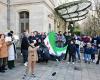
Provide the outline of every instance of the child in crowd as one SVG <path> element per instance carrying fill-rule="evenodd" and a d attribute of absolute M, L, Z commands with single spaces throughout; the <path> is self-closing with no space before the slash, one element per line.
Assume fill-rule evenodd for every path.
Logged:
<path fill-rule="evenodd" d="M 87 43 L 87 44 L 84 48 L 84 60 L 86 64 L 87 62 L 90 63 L 91 59 L 91 51 L 92 53 L 91 47 L 91 43 Z"/>
<path fill-rule="evenodd" d="M 97 50 L 96 49 L 95 45 L 92 44 L 91 49 L 91 59 L 93 63 L 95 60 L 95 54 Z"/>
<path fill-rule="evenodd" d="M 76 50 L 76 46 L 74 41 L 72 40 L 71 40 L 69 45 L 68 46 L 69 58 L 69 62 L 71 62 L 72 60 L 73 64 L 74 64 L 76 57 L 75 58 Z"/>
<path fill-rule="evenodd" d="M 33 42 L 35 41 L 31 42 L 29 47 L 28 50 L 28 62 L 26 66 L 27 67 L 26 70 L 26 74 L 24 75 L 24 79 L 26 75 L 27 77 L 27 75 L 35 77 L 34 75 L 34 71 L 36 64 L 36 63 L 38 60 L 38 56 L 37 52 L 38 46 L 36 47 L 34 46 L 35 42 Z"/>

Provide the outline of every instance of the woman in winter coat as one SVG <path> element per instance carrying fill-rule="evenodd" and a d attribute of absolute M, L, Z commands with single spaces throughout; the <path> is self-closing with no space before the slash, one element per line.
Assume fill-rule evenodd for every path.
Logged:
<path fill-rule="evenodd" d="M 8 45 L 6 41 L 5 43 L 5 35 L 4 34 L 0 34 L 0 72 L 5 72 L 6 68 L 5 68 L 7 64 L 8 51 L 8 46 L 6 45 Z"/>
<path fill-rule="evenodd" d="M 39 48 L 34 46 L 34 40 L 30 45 L 28 49 L 28 63 L 27 70 L 27 74 L 33 75 L 34 77 L 34 71 L 37 60 L 38 62 L 38 58 L 37 49 Z"/>

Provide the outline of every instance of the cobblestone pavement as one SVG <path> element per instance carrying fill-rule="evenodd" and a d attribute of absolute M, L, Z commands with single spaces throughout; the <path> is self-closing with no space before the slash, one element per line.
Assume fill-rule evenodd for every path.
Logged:
<path fill-rule="evenodd" d="M 97 65 L 93 63 L 89 64 L 84 63 L 84 62 L 72 64 L 73 63 L 69 63 L 69 64 L 65 61 L 59 62 L 49 61 L 49 63 L 45 64 L 47 63 L 39 63 L 37 64 L 35 72 L 37 73 L 35 73 L 36 77 L 35 78 L 31 77 L 27 77 L 26 80 L 100 80 L 100 65 Z M 4 73 L 0 73 L 0 80 L 23 80 L 22 78 L 25 72 L 25 66 L 24 68 L 23 64 L 17 64 L 15 68 L 16 69 L 11 70 L 7 70 L 6 73 L 2 74 Z M 52 76 L 52 72 L 53 73 L 56 72 L 56 75 L 54 76 Z M 73 69 L 76 68 L 75 67 L 80 69 L 77 70 Z"/>

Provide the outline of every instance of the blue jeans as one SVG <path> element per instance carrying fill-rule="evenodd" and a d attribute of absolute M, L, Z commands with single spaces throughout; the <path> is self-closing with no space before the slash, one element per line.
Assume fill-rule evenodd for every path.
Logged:
<path fill-rule="evenodd" d="M 76 55 L 80 61 L 80 49 L 78 48 L 76 48 Z"/>
<path fill-rule="evenodd" d="M 86 61 L 90 61 L 91 59 L 91 54 L 84 54 L 84 60 Z"/>

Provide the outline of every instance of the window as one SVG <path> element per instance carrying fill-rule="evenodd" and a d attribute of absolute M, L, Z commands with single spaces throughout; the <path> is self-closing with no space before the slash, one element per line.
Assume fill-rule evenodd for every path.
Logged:
<path fill-rule="evenodd" d="M 28 30 L 29 32 L 29 12 L 25 11 L 23 11 L 19 13 L 19 26 L 20 32 L 21 34 L 24 30 Z"/>
<path fill-rule="evenodd" d="M 21 11 L 23 12 L 20 12 L 20 17 L 21 19 L 25 18 L 29 18 L 29 12 L 25 11 Z"/>
<path fill-rule="evenodd" d="M 51 24 L 49 22 L 49 32 L 51 32 Z"/>
<path fill-rule="evenodd" d="M 21 23 L 21 32 L 25 31 L 24 30 L 24 23 Z"/>

